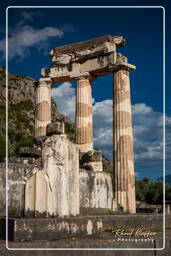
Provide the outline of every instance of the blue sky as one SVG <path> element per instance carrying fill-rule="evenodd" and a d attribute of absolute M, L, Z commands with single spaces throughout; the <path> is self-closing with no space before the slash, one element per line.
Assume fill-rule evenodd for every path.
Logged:
<path fill-rule="evenodd" d="M 162 37 L 163 31 L 163 12 L 162 8 L 110 8 L 102 9 L 82 8 L 76 9 L 70 8 L 66 9 L 18 8 L 11 8 L 9 11 L 9 71 L 19 75 L 26 75 L 38 79 L 40 76 L 40 68 L 50 66 L 51 62 L 49 55 L 50 50 L 55 47 L 62 45 L 76 42 L 107 34 L 123 36 L 127 42 L 126 46 L 117 50 L 128 57 L 129 63 L 136 65 L 137 69 L 131 73 L 131 89 L 134 133 L 135 169 L 138 180 L 146 176 L 154 179 L 162 176 L 162 138 L 163 84 L 163 41 Z M 93 83 L 93 95 L 94 103 L 93 107 L 94 119 L 94 133 L 95 147 L 102 149 L 105 155 L 111 159 L 112 151 L 112 75 L 100 77 Z M 75 85 L 68 83 L 57 84 L 52 91 L 52 94 L 57 103 L 59 110 L 74 119 Z M 171 153 L 170 139 L 171 137 L 171 105 L 166 104 L 167 138 L 167 155 Z M 1 65 L 5 65 L 4 44 L 5 31 L 2 28 L 0 32 L 0 54 L 2 62 Z M 166 170 L 171 173 L 171 162 L 167 156 L 167 163 Z M 156 1 L 156 5 L 164 5 L 161 3 L 168 1 Z M 167 92 L 166 99 L 167 101 L 170 89 L 166 85 Z M 29 1 L 29 5 L 37 3 L 30 1 Z"/>

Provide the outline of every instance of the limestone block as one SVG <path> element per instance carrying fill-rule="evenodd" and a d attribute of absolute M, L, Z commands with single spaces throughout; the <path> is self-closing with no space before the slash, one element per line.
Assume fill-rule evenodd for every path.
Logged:
<path fill-rule="evenodd" d="M 71 59 L 71 56 L 67 54 L 60 54 L 62 55 L 54 56 L 53 55 L 52 61 L 56 63 L 57 64 L 66 64 L 70 63 Z"/>
<path fill-rule="evenodd" d="M 80 216 L 82 217 L 48 218 L 49 219 L 43 218 L 12 218 L 8 219 L 8 223 L 10 234 L 9 240 L 16 241 L 24 241 L 45 240 L 52 240 L 77 237 L 79 238 L 92 237 L 96 238 L 102 236 L 103 224 L 100 217 L 92 217 Z M 0 229 L 1 227 L 3 222 L 1 220 L 0 225 Z M 5 230 L 1 229 L 4 233 L 5 235 Z"/>
<path fill-rule="evenodd" d="M 35 200 L 35 216 L 46 216 L 47 214 L 47 187 L 45 179 L 45 172 L 43 171 L 36 173 L 36 178 L 35 176 L 36 183 Z"/>
<path fill-rule="evenodd" d="M 29 164 L 26 158 L 26 163 L 24 163 L 24 159 L 22 159 L 22 162 L 9 162 L 8 165 L 8 169 L 6 170 L 6 164 L 4 163 L 0 163 L 0 192 L 1 190 L 0 197 L 0 216 L 5 216 L 5 212 L 6 198 L 5 194 L 6 188 L 6 172 L 7 170 L 8 176 L 8 202 L 9 216 L 12 210 L 13 211 L 14 211 L 22 216 L 25 208 L 25 187 L 27 182 L 30 178 L 32 176 L 41 169 L 33 163 Z M 9 160 L 12 161 L 12 159 Z"/>
<path fill-rule="evenodd" d="M 68 140 L 66 135 L 54 135 L 46 141 L 44 145 L 44 160 L 43 158 L 44 163 L 44 167 L 48 175 L 51 186 L 53 196 L 54 210 L 54 214 L 59 216 L 63 216 L 76 215 L 79 213 L 79 159 L 78 150 L 77 146 Z"/>
<path fill-rule="evenodd" d="M 64 134 L 65 132 L 64 123 L 60 122 L 54 122 L 56 123 L 51 123 L 47 125 L 46 130 L 46 135 L 49 136 L 53 135 L 54 134 Z"/>
<path fill-rule="evenodd" d="M 80 154 L 80 164 L 82 167 L 83 168 L 87 170 L 98 171 L 102 171 L 102 152 L 99 150 L 91 150 L 86 153 L 82 154 Z"/>
<path fill-rule="evenodd" d="M 76 51 L 72 58 L 71 57 L 71 62 L 78 62 L 82 63 L 86 61 L 88 59 L 97 58 L 95 57 L 101 56 L 108 53 L 114 52 L 116 49 L 116 45 L 110 42 L 104 42 L 104 43 L 98 46 L 94 46 L 93 48 L 80 51 Z"/>
<path fill-rule="evenodd" d="M 48 217 L 49 215 L 53 215 L 53 206 L 52 193 L 50 185 L 49 180 L 44 170 L 41 170 L 32 176 L 27 182 L 25 188 L 25 216 L 30 217 L 32 216 L 37 217 Z"/>
<path fill-rule="evenodd" d="M 27 216 L 31 216 L 33 215 L 34 217 L 35 203 L 35 195 L 36 191 L 35 193 L 36 185 L 36 175 L 34 175 L 27 181 L 25 191 L 25 215 Z"/>
<path fill-rule="evenodd" d="M 34 139 L 34 143 L 38 146 L 42 146 L 42 143 L 49 137 L 45 136 L 35 136 Z"/>
<path fill-rule="evenodd" d="M 69 148 L 68 155 L 68 160 L 69 178 L 69 215 L 73 215 L 74 216 L 79 214 L 79 206 L 80 208 L 79 201 L 79 158 L 79 148 L 74 145 L 76 144 L 74 144 L 69 141 L 68 142 L 68 150 Z"/>
<path fill-rule="evenodd" d="M 109 173 L 101 172 L 94 172 L 81 169 L 80 172 L 80 207 L 82 211 L 86 208 L 104 210 L 112 209 L 113 195 L 112 181 L 111 177 Z"/>
<path fill-rule="evenodd" d="M 49 68 L 43 68 L 41 72 L 42 76 L 49 76 L 55 82 L 73 81 L 76 76 L 83 74 L 86 72 L 90 72 L 94 77 L 103 75 L 108 74 L 112 71 L 115 66 L 116 60 L 116 52 L 111 52 L 106 55 L 102 55 L 98 57 L 91 58 L 86 59 L 83 63 L 77 63 L 75 62 L 67 64 L 55 65 Z"/>
<path fill-rule="evenodd" d="M 77 43 L 56 47 L 55 49 L 51 50 L 50 54 L 53 58 L 53 56 L 57 56 L 62 54 L 66 54 L 70 55 L 75 53 L 76 52 L 83 52 L 89 50 L 94 51 L 98 51 L 95 49 L 99 49 L 100 47 L 104 47 L 104 45 L 107 45 L 112 44 L 117 46 L 115 47 L 121 47 L 125 45 L 125 41 L 123 37 L 119 36 L 116 36 L 106 35 L 104 36 L 98 37 L 88 40 Z"/>
<path fill-rule="evenodd" d="M 81 154 L 80 153 L 80 158 L 81 164 L 83 164 L 87 162 L 89 162 L 102 161 L 102 152 L 100 150 L 96 150 L 95 149 L 91 150 L 85 153 Z"/>

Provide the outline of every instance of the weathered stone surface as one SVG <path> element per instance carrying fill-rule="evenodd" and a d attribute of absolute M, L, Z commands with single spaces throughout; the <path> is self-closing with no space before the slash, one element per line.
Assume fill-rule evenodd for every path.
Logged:
<path fill-rule="evenodd" d="M 38 136 L 34 137 L 34 143 L 39 146 L 42 146 L 43 142 L 49 137 L 47 136 Z"/>
<path fill-rule="evenodd" d="M 81 253 L 83 255 L 114 255 L 118 256 L 122 254 L 126 256 L 128 255 L 132 256 L 133 255 L 137 256 L 144 255 L 144 251 L 143 248 L 154 248 L 154 250 L 145 251 L 145 254 L 154 256 L 157 255 L 165 256 L 169 256 L 171 251 L 170 233 L 170 229 L 166 229 L 166 249 L 157 251 L 155 248 L 162 248 L 163 244 L 163 240 L 162 233 L 158 233 L 154 241 L 148 241 L 144 242 L 140 241 L 119 241 L 109 232 L 103 232 L 102 236 L 94 238 L 88 236 L 83 238 L 80 238 L 76 236 L 68 236 L 71 238 L 62 238 L 54 240 L 46 238 L 42 240 L 37 240 L 18 242 L 9 242 L 9 248 L 68 248 L 91 248 L 109 248 L 114 248 L 118 250 L 105 250 L 101 252 L 97 250 L 93 251 L 89 254 L 89 250 L 85 251 L 84 249 Z M 139 223 L 142 217 L 144 223 L 147 223 L 146 227 L 147 231 L 151 229 L 151 223 L 153 222 L 157 223 L 159 220 L 157 215 L 150 216 L 148 215 L 142 215 L 133 217 L 140 218 Z M 46 250 L 43 254 L 43 251 L 36 251 L 37 254 L 33 254 L 35 251 L 31 251 L 32 255 L 37 255 L 38 252 L 41 252 L 40 256 L 45 255 L 54 255 L 58 254 L 62 256 L 65 255 L 75 255 L 76 251 L 72 252 L 71 250 L 67 251 L 54 251 Z M 87 216 L 87 219 L 94 219 L 94 223 L 99 219 L 105 224 L 106 220 L 116 219 L 116 223 L 118 218 L 120 218 L 119 222 L 122 226 L 122 216 L 104 216 L 93 217 Z M 1 237 L 6 235 L 3 231 L 5 228 L 5 220 L 0 220 L 0 231 Z M 10 255 L 10 250 L 8 252 L 9 254 L 2 254 L 6 251 L 3 248 L 3 243 L 4 242 L 0 241 L 0 252 L 2 256 Z M 25 254 L 19 254 L 20 251 L 17 250 L 15 255 L 15 251 L 12 251 L 12 255 L 20 256 L 18 255 L 29 255 L 27 250 L 21 252 Z M 47 219 L 41 219 L 41 222 L 46 221 L 42 225 L 40 230 L 37 229 L 39 228 L 33 227 L 41 233 L 43 228 L 45 228 Z M 131 250 L 131 248 L 142 248 L 142 250 Z M 122 248 L 130 248 L 127 250 L 123 252 Z M 56 225 L 55 217 L 52 222 L 52 226 L 55 222 Z M 108 227 L 103 224 L 103 230 Z M 67 220 L 67 218 L 63 218 L 63 222 Z M 53 235 L 55 235 L 55 230 L 52 231 Z M 4 224 L 3 230 L 2 228 L 2 221 Z M 77 221 L 78 226 L 81 222 Z M 33 226 L 35 219 L 31 225 Z M 78 251 L 78 255 L 80 255 L 80 251 Z M 55 252 L 55 254 L 51 254 L 51 252 Z M 74 225 L 77 218 L 75 218 Z M 60 217 L 59 221 L 60 223 L 61 219 Z M 131 223 L 130 221 L 128 228 Z M 128 217 L 127 215 L 123 217 Z M 26 229 L 28 226 L 26 224 Z M 166 224 L 167 227 L 167 221 Z M 62 254 L 59 253 L 62 252 Z"/>
<path fill-rule="evenodd" d="M 111 68 L 116 62 L 116 47 L 120 47 L 125 44 L 125 40 L 121 37 L 115 37 L 108 35 L 109 36 L 104 36 L 85 41 L 78 43 L 58 47 L 51 51 L 52 61 L 53 65 L 49 68 L 43 68 L 41 72 L 42 77 L 51 77 L 53 81 L 58 82 L 67 81 L 71 81 L 80 74 L 81 76 L 85 72 L 91 72 L 91 74 L 95 76 L 102 75 L 106 74 L 111 72 Z"/>
<path fill-rule="evenodd" d="M 38 166 L 34 164 L 20 163 L 10 163 L 9 162 L 7 171 L 8 177 L 8 203 L 9 215 L 13 214 L 22 215 L 24 214 L 25 202 L 25 186 L 30 177 L 41 170 L 41 167 Z M 0 197 L 0 216 L 5 216 L 6 194 L 6 167 L 5 163 L 0 163 L 0 192 L 1 190 Z"/>
<path fill-rule="evenodd" d="M 41 78 L 37 84 L 36 82 L 37 87 L 36 88 L 36 102 L 35 121 L 35 136 L 45 136 L 46 134 L 46 128 L 47 124 L 51 123 L 51 87 L 52 83 L 51 79 L 47 77 L 48 78 Z"/>
<path fill-rule="evenodd" d="M 87 210 L 84 211 L 84 208 L 94 208 L 99 209 L 100 213 L 102 209 L 108 210 L 106 209 L 112 209 L 113 191 L 112 185 L 112 181 L 111 177 L 109 173 L 101 172 L 94 172 L 81 169 L 80 172 L 80 207 L 83 213 Z"/>
<path fill-rule="evenodd" d="M 82 152 L 86 152 L 92 149 L 93 147 L 93 135 L 92 114 L 92 94 L 90 81 L 90 77 L 80 77 L 80 78 L 77 82 L 76 95 L 76 144 L 78 144 L 81 153 Z"/>
<path fill-rule="evenodd" d="M 80 165 L 83 169 L 95 171 L 102 171 L 102 152 L 99 150 L 91 150 L 86 153 L 84 153 L 80 154 Z"/>
<path fill-rule="evenodd" d="M 31 158 L 35 157 L 35 158 L 43 156 L 42 155 L 42 154 L 41 150 L 36 148 L 30 147 L 23 147 L 19 149 L 19 154 L 24 157 L 31 157 Z"/>
<path fill-rule="evenodd" d="M 114 228 L 119 228 L 123 227 L 132 228 L 138 229 L 136 228 L 142 228 L 150 230 L 161 230 L 162 233 L 163 227 L 163 214 L 131 214 L 133 215 L 127 214 L 129 215 L 107 215 L 101 216 L 103 223 L 103 230 L 110 230 Z M 166 227 L 169 228 L 170 228 L 171 224 L 171 216 L 168 215 L 166 218 Z"/>
<path fill-rule="evenodd" d="M 33 157 L 12 157 L 8 158 L 8 163 L 12 163 L 15 164 L 13 163 L 24 164 L 34 164 L 38 161 Z"/>
<path fill-rule="evenodd" d="M 105 75 L 111 73 L 115 66 L 116 60 L 116 52 L 112 52 L 106 55 L 102 56 L 100 56 L 95 58 L 89 59 L 82 63 L 72 63 L 53 66 L 49 68 L 42 68 L 41 73 L 42 77 L 48 76 L 55 82 L 75 81 L 75 77 L 76 77 L 80 76 L 86 72 L 90 72 L 94 77 Z"/>
<path fill-rule="evenodd" d="M 75 215 L 79 213 L 79 180 L 77 147 L 66 140 L 66 134 L 59 135 L 58 139 L 54 139 L 53 134 L 61 133 L 61 127 L 56 124 L 47 126 L 51 121 L 51 86 L 53 82 L 77 80 L 76 129 L 76 142 L 79 146 L 81 152 L 87 152 L 93 148 L 92 115 L 92 103 L 91 86 L 90 82 L 95 76 L 107 74 L 112 71 L 115 72 L 115 104 L 114 111 L 115 133 L 116 135 L 114 140 L 115 146 L 114 150 L 115 154 L 115 171 L 114 175 L 115 181 L 115 200 L 120 208 L 134 212 L 135 208 L 134 202 L 135 202 L 133 149 L 130 96 L 129 81 L 129 71 L 136 67 L 127 63 L 127 58 L 121 55 L 116 53 L 116 47 L 124 45 L 124 39 L 120 37 L 105 36 L 76 44 L 60 47 L 52 51 L 52 66 L 47 70 L 43 70 L 42 77 L 37 84 L 36 103 L 35 136 L 45 136 L 47 127 L 47 134 L 53 137 L 41 140 L 36 144 L 43 148 L 43 169 L 32 176 L 26 185 L 26 212 L 33 212 L 37 216 L 43 214 L 56 216 Z M 88 189 L 89 201 L 87 208 L 98 208 L 110 208 L 114 200 L 107 194 L 111 189 L 111 180 L 104 174 L 98 174 L 102 169 L 102 159 L 98 159 L 95 152 L 89 159 L 81 165 L 88 170 L 93 170 L 95 174 L 86 173 L 89 177 L 90 184 L 86 185 Z M 101 194 L 101 202 L 97 200 Z M 109 204 L 105 201 L 110 197 Z M 95 186 L 93 179 L 98 183 Z M 74 202 L 74 195 L 76 195 L 76 199 Z"/>
<path fill-rule="evenodd" d="M 21 241 L 40 240 L 45 239 L 50 240 L 73 237 L 99 237 L 102 235 L 103 225 L 101 219 L 97 217 L 97 218 L 88 217 L 84 217 L 56 218 L 51 218 L 45 219 L 47 218 L 14 218 L 8 219 L 9 227 L 9 240 L 16 241 Z M 3 231 L 5 234 L 4 230 Z"/>
<path fill-rule="evenodd" d="M 77 51 L 86 51 L 90 49 L 93 49 L 98 46 L 107 42 L 112 42 L 110 43 L 116 44 L 117 47 L 121 47 L 125 45 L 125 41 L 122 36 L 115 36 L 108 35 L 104 36 L 98 37 L 88 40 L 77 43 L 66 45 L 55 48 L 51 54 L 56 54 L 58 55 L 63 54 L 74 53 Z"/>
<path fill-rule="evenodd" d="M 17 251 L 11 250 L 11 251 L 6 249 L 4 241 L 0 241 L 1 248 L 0 251 L 1 255 L 6 256 L 57 256 L 55 255 L 62 256 L 81 256 L 79 255 L 86 256 L 143 256 L 156 256 L 156 254 L 162 256 L 167 256 L 171 254 L 164 254 L 166 253 L 162 251 L 155 251 L 155 244 L 145 244 L 148 248 L 152 246 L 153 250 L 145 250 L 145 254 L 143 249 L 144 243 L 140 242 L 134 243 L 129 243 L 129 248 L 142 248 L 142 250 L 130 250 L 132 249 L 122 250 L 122 249 L 126 244 L 122 242 L 114 243 L 113 236 L 111 238 L 107 240 L 102 238 L 100 239 L 91 239 L 93 238 L 81 239 L 78 238 L 74 239 L 65 239 L 54 241 L 45 241 L 39 242 L 41 241 L 27 242 L 9 242 L 9 248 L 24 248 L 24 250 L 15 250 Z M 44 248 L 44 250 L 26 250 L 26 248 L 33 248 Z M 91 248 L 103 248 L 100 250 L 91 250 Z M 60 250 L 60 248 L 65 248 L 68 250 Z M 72 250 L 75 248 L 80 248 L 80 250 Z M 52 248 L 58 248 L 58 250 L 52 250 Z M 50 250 L 46 250 L 45 248 L 51 248 Z M 171 249 L 169 247 L 168 249 L 170 253 Z M 86 248 L 90 248 L 87 251 Z M 109 248 L 111 249 L 104 249 Z"/>
<path fill-rule="evenodd" d="M 113 126 L 114 132 L 113 141 L 114 147 L 114 156 L 113 154 L 114 162 L 114 186 L 115 200 L 117 203 L 117 209 L 122 209 L 122 211 L 128 211 L 134 214 L 136 210 L 135 201 L 135 187 L 134 164 L 133 142 L 132 121 L 131 106 L 130 93 L 129 68 L 126 66 L 118 65 L 118 69 L 115 70 L 114 77 L 114 107 L 113 111 L 114 127 Z"/>
<path fill-rule="evenodd" d="M 46 135 L 49 136 L 56 134 L 64 134 L 65 132 L 64 123 L 58 122 L 54 123 L 51 123 L 47 125 L 46 130 Z"/>
<path fill-rule="evenodd" d="M 43 145 L 43 154 L 42 158 L 43 166 L 43 170 L 38 173 L 27 182 L 26 187 L 26 200 L 25 211 L 27 216 L 33 215 L 37 217 L 42 216 L 75 216 L 79 214 L 79 152 L 77 146 L 68 140 L 66 134 L 61 134 L 59 135 L 53 135 L 46 140 Z"/>
<path fill-rule="evenodd" d="M 102 161 L 102 152 L 100 150 L 96 150 L 94 149 L 92 150 L 91 150 L 85 153 L 81 154 L 80 155 L 80 164 L 83 165 L 85 163 L 91 162 Z"/>

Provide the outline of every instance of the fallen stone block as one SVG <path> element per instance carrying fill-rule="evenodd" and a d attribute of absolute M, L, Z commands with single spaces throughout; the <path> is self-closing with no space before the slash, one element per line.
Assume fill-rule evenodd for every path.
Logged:
<path fill-rule="evenodd" d="M 85 153 L 81 154 L 80 155 L 80 163 L 81 167 L 87 170 L 94 171 L 102 171 L 102 152 L 99 150 L 92 150 Z"/>
<path fill-rule="evenodd" d="M 38 146 L 42 146 L 42 143 L 49 137 L 47 136 L 38 136 L 34 137 L 34 143 Z"/>
<path fill-rule="evenodd" d="M 93 150 L 86 152 L 87 153 L 80 154 L 80 160 L 81 164 L 87 163 L 87 162 L 102 161 L 102 152 L 99 150 Z"/>
<path fill-rule="evenodd" d="M 56 123 L 51 123 L 47 125 L 46 130 L 46 135 L 49 136 L 56 134 L 64 134 L 65 132 L 65 130 L 64 123 L 60 122 L 54 122 Z"/>

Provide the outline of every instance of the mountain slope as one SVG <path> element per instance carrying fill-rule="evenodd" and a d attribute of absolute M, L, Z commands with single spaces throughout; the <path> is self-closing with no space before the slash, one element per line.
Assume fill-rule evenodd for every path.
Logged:
<path fill-rule="evenodd" d="M 34 79 L 26 76 L 19 76 L 9 73 L 8 76 L 9 79 L 8 86 L 8 142 L 9 156 L 17 156 L 19 148 L 23 146 L 33 146 L 34 130 L 34 124 L 35 102 L 35 92 Z M 2 67 L 0 67 L 0 161 L 3 161 L 5 156 L 5 130 L 6 112 L 5 108 L 6 98 L 6 92 L 5 69 Z M 67 118 L 62 115 L 56 111 L 56 105 L 52 98 L 52 121 L 64 121 L 66 129 L 66 133 L 68 133 L 70 139 L 73 140 L 74 138 L 74 126 L 72 122 Z"/>

